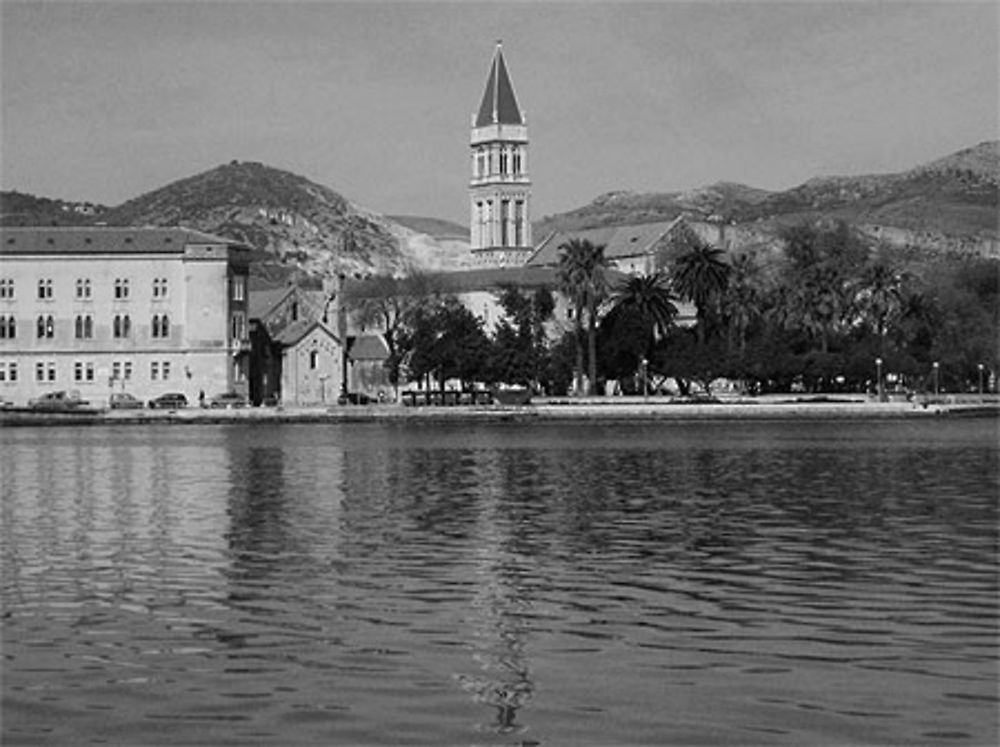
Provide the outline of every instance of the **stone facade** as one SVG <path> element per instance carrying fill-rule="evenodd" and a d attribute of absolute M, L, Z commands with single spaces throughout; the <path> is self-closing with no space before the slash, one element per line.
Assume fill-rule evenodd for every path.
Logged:
<path fill-rule="evenodd" d="M 167 392 L 182 392 L 194 403 L 202 392 L 208 396 L 225 391 L 247 391 L 249 335 L 247 304 L 248 248 L 221 237 L 179 228 L 100 228 L 3 228 L 0 237 L 0 397 L 21 406 L 42 393 L 59 390 L 76 391 L 93 405 L 105 405 L 111 393 L 123 391 L 145 400 Z"/>

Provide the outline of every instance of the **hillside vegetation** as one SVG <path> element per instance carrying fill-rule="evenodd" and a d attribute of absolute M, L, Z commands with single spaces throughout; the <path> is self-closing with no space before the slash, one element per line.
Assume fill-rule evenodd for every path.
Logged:
<path fill-rule="evenodd" d="M 63 226 L 86 225 L 101 217 L 108 208 L 94 203 L 70 201 L 37 196 L 16 191 L 2 191 L 0 195 L 0 225 L 13 226 Z"/>
<path fill-rule="evenodd" d="M 553 230 L 572 230 L 610 225 L 624 225 L 672 219 L 683 213 L 695 221 L 722 222 L 738 227 L 730 233 L 737 243 L 766 243 L 777 238 L 782 230 L 793 224 L 825 218 L 845 221 L 871 236 L 896 246 L 917 246 L 933 252 L 954 251 L 990 256 L 998 256 L 1000 193 L 1000 142 L 992 140 L 902 173 L 843 177 L 818 177 L 789 190 L 772 192 L 725 182 L 685 192 L 667 193 L 612 192 L 601 196 L 588 205 L 558 215 L 548 216 L 535 225 L 536 236 L 544 236 Z"/>

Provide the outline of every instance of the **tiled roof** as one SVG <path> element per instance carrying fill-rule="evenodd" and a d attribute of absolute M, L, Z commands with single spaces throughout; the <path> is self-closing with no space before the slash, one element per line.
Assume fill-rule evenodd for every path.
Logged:
<path fill-rule="evenodd" d="M 507 124 L 520 125 L 524 123 L 505 64 L 500 44 L 498 43 L 491 67 L 487 83 L 476 120 L 475 127 L 481 127 L 498 124 Z"/>
<path fill-rule="evenodd" d="M 295 345 L 313 331 L 313 329 L 318 327 L 336 341 L 337 339 L 333 332 L 319 321 L 313 320 L 299 320 L 284 328 L 274 339 L 275 342 L 285 347 L 290 347 Z"/>
<path fill-rule="evenodd" d="M 187 245 L 212 245 L 248 249 L 246 245 L 229 239 L 198 231 L 181 228 L 111 227 L 5 227 L 0 230 L 0 254 L 104 254 L 183 253 Z"/>
<path fill-rule="evenodd" d="M 524 266 L 485 268 L 428 274 L 421 277 L 420 293 L 439 293 L 460 294 L 481 291 L 491 292 L 500 290 L 503 286 L 512 285 L 524 289 L 544 287 L 555 289 L 559 286 L 558 267 L 554 266 Z M 370 281 L 355 281 L 350 287 L 349 292 L 352 297 L 357 298 L 369 297 L 369 287 L 372 295 L 379 296 L 378 286 Z M 608 270 L 607 278 L 612 282 L 625 275 L 614 270 Z"/>
<path fill-rule="evenodd" d="M 266 290 L 250 290 L 248 294 L 248 315 L 250 319 L 263 319 L 273 309 L 295 290 L 294 286 L 284 286 Z"/>
<path fill-rule="evenodd" d="M 384 361 L 389 357 L 390 351 L 384 339 L 381 335 L 367 335 L 358 335 L 353 341 L 349 349 L 349 357 L 356 361 Z"/>
<path fill-rule="evenodd" d="M 558 265 L 562 245 L 572 239 L 587 240 L 596 245 L 605 246 L 604 256 L 609 259 L 616 259 L 647 254 L 654 251 L 655 245 L 684 219 L 679 217 L 672 221 L 622 226 L 612 226 L 553 233 L 544 239 L 527 262 L 528 266 L 540 266 L 545 267 Z"/>

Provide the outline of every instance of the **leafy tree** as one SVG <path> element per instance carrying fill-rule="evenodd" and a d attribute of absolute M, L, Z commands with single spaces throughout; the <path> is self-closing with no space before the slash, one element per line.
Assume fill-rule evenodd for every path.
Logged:
<path fill-rule="evenodd" d="M 410 376 L 418 380 L 430 376 L 436 378 L 443 392 L 447 380 L 457 378 L 463 383 L 489 377 L 485 366 L 489 353 L 490 343 L 482 327 L 482 321 L 466 308 L 453 296 L 444 296 L 417 308 L 409 315 L 405 329 L 400 336 L 400 348 L 405 350 Z"/>
<path fill-rule="evenodd" d="M 597 316 L 600 305 L 607 294 L 607 284 L 605 272 L 607 266 L 603 245 L 594 245 L 589 240 L 572 239 L 560 246 L 559 279 L 560 290 L 569 298 L 573 307 L 575 332 L 578 340 L 582 340 L 582 314 L 587 314 L 588 368 L 588 394 L 594 394 L 596 386 L 597 367 L 596 342 Z M 581 342 L 577 342 L 575 386 L 577 392 L 582 390 L 583 351 Z"/>
<path fill-rule="evenodd" d="M 578 345 L 579 338 L 572 332 L 568 332 L 551 345 L 541 377 L 545 390 L 552 395 L 562 396 L 567 394 L 574 380 L 575 368 L 574 370 L 575 355 Z"/>
<path fill-rule="evenodd" d="M 491 357 L 491 372 L 495 380 L 536 387 L 541 379 L 548 353 L 545 324 L 552 316 L 555 306 L 551 291 L 543 286 L 528 294 L 514 286 L 508 286 L 501 289 L 499 301 L 507 316 L 496 327 L 493 340 L 493 353 Z"/>
<path fill-rule="evenodd" d="M 400 334 L 412 316 L 438 294 L 439 288 L 429 276 L 417 273 L 408 277 L 376 276 L 359 283 L 351 283 L 344 286 L 345 306 L 356 322 L 362 329 L 370 327 L 380 330 L 386 342 L 390 355 L 385 364 L 392 384 L 398 386 L 400 378 L 400 367 L 403 357 L 399 342 Z"/>
<path fill-rule="evenodd" d="M 631 372 L 635 371 L 643 358 L 650 361 L 655 343 L 664 336 L 673 325 L 677 312 L 669 281 L 664 273 L 654 272 L 653 274 L 629 277 L 614 289 L 611 296 L 611 308 L 602 322 L 601 327 L 609 332 L 604 348 L 625 348 L 631 355 L 632 363 Z"/>
<path fill-rule="evenodd" d="M 616 380 L 620 383 L 624 391 L 631 392 L 636 388 L 632 384 L 638 380 L 636 375 L 643 357 L 652 362 L 655 349 L 648 328 L 639 315 L 632 313 L 620 313 L 613 316 L 609 313 L 602 321 L 599 328 L 598 341 L 599 376 L 605 379 Z"/>
<path fill-rule="evenodd" d="M 857 284 L 856 270 L 867 261 L 870 251 L 866 243 L 842 221 L 831 226 L 803 223 L 787 228 L 783 234 L 787 264 L 782 280 L 785 287 L 793 290 L 785 299 L 784 315 L 786 324 L 804 330 L 824 354 L 828 352 L 832 336 L 845 332 L 851 321 Z"/>
<path fill-rule="evenodd" d="M 656 370 L 664 375 L 673 377 L 681 394 L 687 396 L 690 392 L 690 381 L 696 381 L 707 394 L 711 395 L 711 383 L 727 372 L 728 360 L 724 340 L 718 339 L 701 340 L 696 330 L 688 329 L 674 329 L 662 345 L 657 347 L 653 363 Z"/>

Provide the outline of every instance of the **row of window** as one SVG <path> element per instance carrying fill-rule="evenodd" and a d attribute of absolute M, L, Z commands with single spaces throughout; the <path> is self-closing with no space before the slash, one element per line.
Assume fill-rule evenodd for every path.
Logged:
<path fill-rule="evenodd" d="M 514 246 L 522 246 L 525 239 L 525 229 L 526 222 L 525 201 L 520 199 L 514 200 L 513 211 L 511 209 L 511 200 L 506 198 L 499 201 L 499 213 L 495 213 L 493 200 L 477 201 L 476 206 L 475 226 L 478 230 L 478 234 L 487 245 Z M 496 228 L 494 222 L 499 223 L 499 236 L 494 235 Z"/>
<path fill-rule="evenodd" d="M 73 366 L 73 382 L 95 382 L 95 364 L 90 361 L 74 361 Z M 55 362 L 38 361 L 35 365 L 35 381 L 53 383 L 57 381 L 57 368 Z M 169 381 L 171 377 L 171 361 L 151 361 L 150 366 L 150 381 Z M 113 361 L 112 366 L 112 379 L 128 381 L 132 380 L 133 366 L 132 361 Z M 0 382 L 18 382 L 18 364 L 14 361 L 0 361 Z"/>
<path fill-rule="evenodd" d="M 521 176 L 524 172 L 524 152 L 520 146 L 504 147 L 479 146 L 474 153 L 474 177 L 480 178 L 491 175 L 506 175 Z"/>
<path fill-rule="evenodd" d="M 113 289 L 113 297 L 117 300 L 127 300 L 130 296 L 130 280 L 126 278 L 115 278 Z M 92 286 L 90 278 L 78 278 L 75 282 L 75 298 L 84 300 L 92 298 Z M 37 298 L 41 300 L 51 300 L 54 296 L 52 278 L 43 278 L 38 280 L 37 291 Z M 15 299 L 15 280 L 10 278 L 0 278 L 0 299 Z M 168 282 L 166 278 L 154 278 L 152 288 L 152 295 L 154 299 L 161 299 L 166 298 L 168 290 Z"/>
<path fill-rule="evenodd" d="M 92 339 L 94 332 L 94 324 L 92 315 L 76 315 L 74 322 L 74 335 L 76 339 Z M 55 321 L 53 315 L 39 315 L 36 322 L 36 335 L 38 339 L 53 339 L 55 335 Z M 113 320 L 112 327 L 112 336 L 117 339 L 122 339 L 130 337 L 131 331 L 131 321 L 129 315 L 116 315 Z M 164 339 L 169 337 L 170 325 L 168 314 L 152 316 L 151 330 L 153 338 Z M 17 335 L 16 317 L 12 316 L 0 315 L 0 339 L 15 339 Z"/>
<path fill-rule="evenodd" d="M 115 300 L 126 300 L 130 298 L 130 280 L 126 278 L 115 278 L 113 288 L 113 296 Z M 84 300 L 92 298 L 92 287 L 90 278 L 77 278 L 75 284 L 75 298 Z M 37 291 L 37 298 L 41 300 L 51 300 L 54 296 L 52 278 L 43 278 L 38 280 Z M 232 280 L 232 300 L 237 301 L 244 301 L 246 297 L 246 279 L 241 276 L 234 276 Z M 152 298 L 157 299 L 165 299 L 168 294 L 168 278 L 153 278 L 152 285 Z M 0 299 L 15 299 L 15 281 L 11 278 L 0 278 Z"/>

